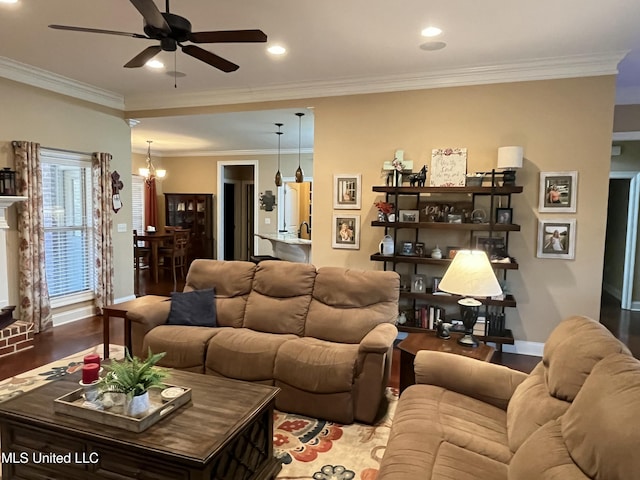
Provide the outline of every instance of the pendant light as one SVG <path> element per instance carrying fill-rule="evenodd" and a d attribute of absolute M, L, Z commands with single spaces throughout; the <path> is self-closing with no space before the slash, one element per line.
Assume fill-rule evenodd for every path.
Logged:
<path fill-rule="evenodd" d="M 149 182 L 155 178 L 164 178 L 167 173 L 165 169 L 156 169 L 152 162 L 151 155 L 151 144 L 153 141 L 147 139 L 148 146 L 148 150 L 146 160 L 146 168 L 139 168 L 139 174 L 144 177 L 147 182 Z"/>
<path fill-rule="evenodd" d="M 278 167 L 277 172 L 275 176 L 275 183 L 276 187 L 278 187 L 282 186 L 282 178 L 280 170 L 280 161 L 281 149 L 280 145 L 281 143 L 280 136 L 284 133 L 280 131 L 283 124 L 281 123 L 275 123 L 275 124 L 278 128 L 278 132 L 274 132 L 278 135 Z"/>
<path fill-rule="evenodd" d="M 298 158 L 299 162 L 298 167 L 295 173 L 295 183 L 302 183 L 304 180 L 304 174 L 301 168 L 301 120 L 304 113 L 299 112 L 295 114 L 299 119 L 299 151 Z"/>

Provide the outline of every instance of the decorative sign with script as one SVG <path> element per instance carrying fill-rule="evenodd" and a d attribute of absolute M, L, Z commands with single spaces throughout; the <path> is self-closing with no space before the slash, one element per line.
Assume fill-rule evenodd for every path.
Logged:
<path fill-rule="evenodd" d="M 467 148 L 447 148 L 445 149 L 432 149 L 430 186 L 441 187 L 465 187 L 466 177 Z"/>

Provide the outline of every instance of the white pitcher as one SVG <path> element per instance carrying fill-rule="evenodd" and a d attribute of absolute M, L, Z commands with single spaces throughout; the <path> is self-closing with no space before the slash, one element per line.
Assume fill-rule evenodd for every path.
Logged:
<path fill-rule="evenodd" d="M 385 255 L 390 255 L 388 256 L 394 255 L 394 242 L 393 238 L 389 235 L 385 235 L 379 245 L 379 248 L 380 254 Z"/>

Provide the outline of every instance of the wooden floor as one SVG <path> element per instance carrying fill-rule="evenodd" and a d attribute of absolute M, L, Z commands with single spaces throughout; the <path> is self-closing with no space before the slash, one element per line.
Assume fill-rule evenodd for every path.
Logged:
<path fill-rule="evenodd" d="M 84 320 L 56 327 L 35 336 L 34 348 L 0 359 L 0 381 L 93 346 L 102 342 L 102 317 L 93 317 Z M 640 358 L 640 312 L 621 311 L 619 301 L 607 294 L 603 295 L 601 322 L 608 328 L 630 348 L 636 358 Z M 540 361 L 539 357 L 496 352 L 492 361 L 527 373 Z M 161 279 L 157 285 L 150 281 L 146 270 L 141 276 L 139 287 L 139 294 L 169 295 L 173 288 L 173 281 L 169 278 Z M 120 319 L 112 319 L 110 333 L 111 343 L 123 345 L 123 327 Z M 399 356 L 396 350 L 390 386 L 398 386 L 399 372 L 398 374 Z M 181 291 L 184 286 L 184 280 L 178 280 L 177 290 Z"/>

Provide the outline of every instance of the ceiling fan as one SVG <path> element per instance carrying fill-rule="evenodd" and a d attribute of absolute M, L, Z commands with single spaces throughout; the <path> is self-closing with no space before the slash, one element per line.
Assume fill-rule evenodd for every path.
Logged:
<path fill-rule="evenodd" d="M 144 34 L 61 25 L 48 25 L 54 29 L 125 36 L 136 38 L 158 40 L 161 44 L 148 47 L 125 64 L 125 68 L 137 68 L 143 66 L 161 51 L 176 51 L 179 46 L 183 52 L 224 72 L 231 72 L 237 70 L 239 66 L 215 54 L 194 45 L 183 45 L 183 42 L 202 43 L 244 43 L 267 42 L 267 35 L 260 30 L 239 30 L 196 32 L 191 31 L 192 25 L 186 18 L 170 13 L 169 0 L 166 0 L 166 12 L 161 12 L 152 0 L 130 0 L 133 5 L 140 13 L 144 20 Z"/>

